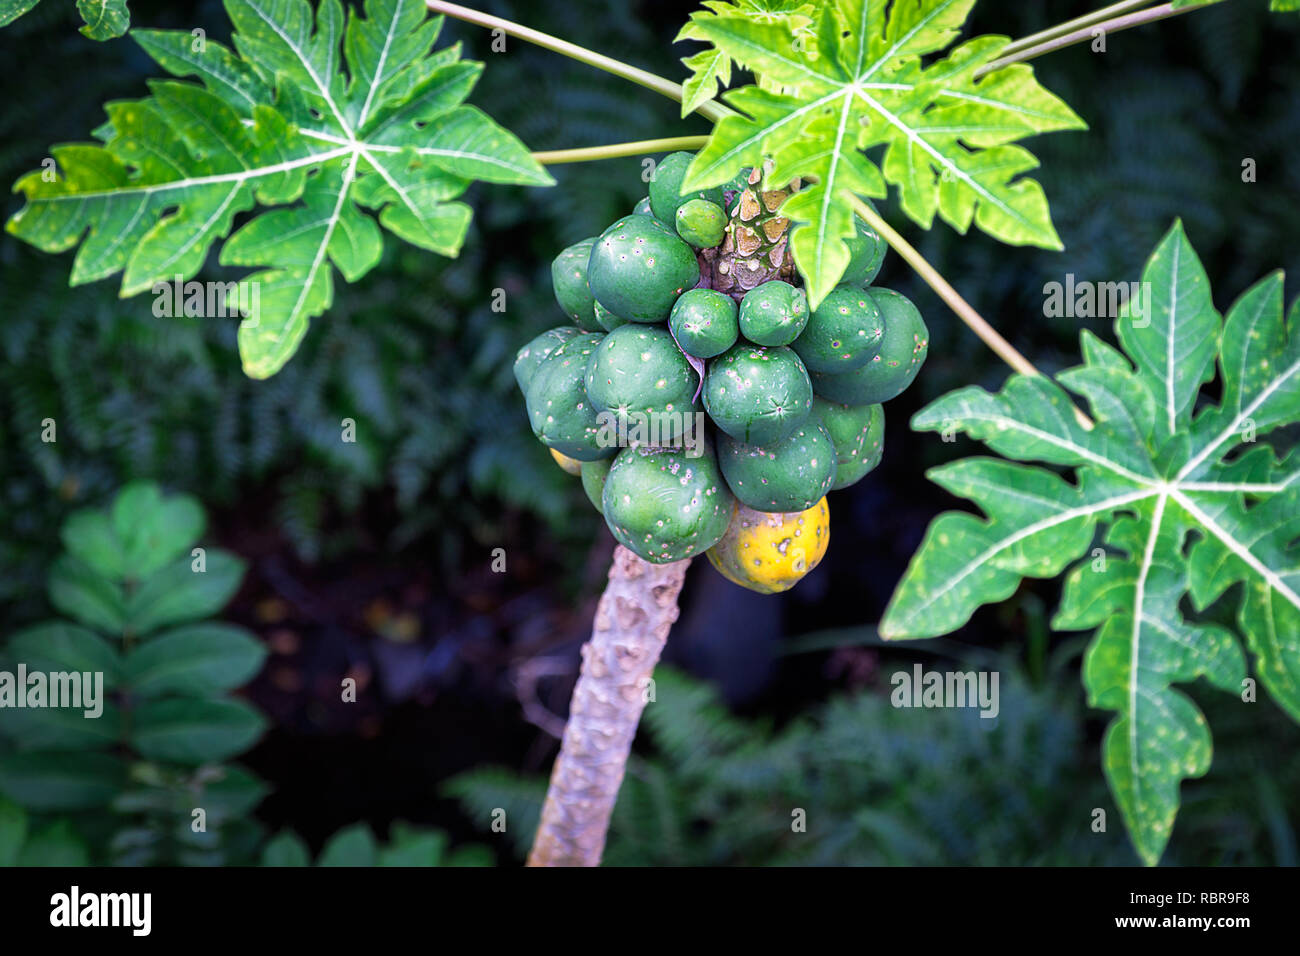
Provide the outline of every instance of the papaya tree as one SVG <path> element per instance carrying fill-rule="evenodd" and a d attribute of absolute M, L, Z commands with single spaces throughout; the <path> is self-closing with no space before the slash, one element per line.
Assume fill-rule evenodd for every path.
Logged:
<path fill-rule="evenodd" d="M 1008 598 L 1026 577 L 1067 577 L 1055 628 L 1095 630 L 1082 673 L 1090 704 L 1114 712 L 1102 764 L 1139 856 L 1156 863 L 1174 825 L 1181 781 L 1209 769 L 1210 735 L 1202 714 L 1175 685 L 1201 677 L 1231 693 L 1248 681 L 1249 661 L 1275 701 L 1300 720 L 1300 574 L 1296 551 L 1300 461 L 1259 438 L 1300 420 L 1300 306 L 1284 318 L 1281 274 L 1261 280 L 1220 317 L 1190 240 L 1176 223 L 1144 266 L 1144 288 L 1116 317 L 1114 344 L 1085 333 L 1079 366 L 1049 377 L 1016 351 L 886 219 L 884 203 L 924 230 L 935 224 L 1007 244 L 1062 249 L 1026 138 L 1086 126 L 1068 105 L 1038 82 L 1028 60 L 1097 36 L 1187 13 L 1205 2 L 1119 2 L 1015 42 L 997 34 L 959 39 L 975 0 L 710 0 L 684 24 L 677 40 L 693 44 L 681 84 L 524 26 L 441 0 L 371 0 L 347 12 L 338 0 L 224 0 L 234 31 L 232 48 L 185 32 L 132 29 L 129 36 L 167 73 L 141 100 L 112 102 L 94 143 L 54 146 L 51 164 L 16 183 L 27 203 L 7 223 L 10 234 L 52 253 L 75 249 L 73 284 L 120 274 L 123 297 L 197 274 L 214 249 L 220 264 L 246 268 L 260 293 L 243 311 L 238 344 L 247 375 L 266 379 L 283 367 L 332 302 L 335 279 L 360 283 L 379 260 L 385 232 L 441 256 L 460 252 L 472 212 L 460 199 L 472 182 L 552 186 L 546 166 L 624 156 L 661 156 L 642 200 L 597 236 L 578 237 L 553 260 L 554 295 L 566 321 L 521 346 L 513 368 L 534 434 L 581 483 L 618 543 L 583 661 L 529 864 L 597 865 L 654 668 L 671 630 L 688 562 L 702 554 L 733 583 L 767 594 L 788 590 L 817 565 L 829 546 L 829 494 L 864 479 L 884 455 L 885 405 L 916 380 L 931 347 L 926 321 L 908 298 L 875 282 L 890 248 L 1014 371 L 997 394 L 970 386 L 936 400 L 911 421 L 915 431 L 964 432 L 997 453 L 935 468 L 932 480 L 982 509 L 941 515 L 929 530 L 879 626 L 886 639 L 933 637 L 960 628 L 980 605 Z M 713 123 L 711 133 L 536 153 L 467 100 L 484 66 L 436 44 L 445 15 L 510 35 L 660 93 Z M 1196 616 L 1240 584 L 1235 630 Z M 107 35 L 125 28 L 125 5 L 102 4 Z M 1297 0 L 1271 0 L 1273 10 L 1297 10 Z M 32 4 L 8 4 L 5 21 Z M 737 66 L 754 81 L 733 85 Z"/>

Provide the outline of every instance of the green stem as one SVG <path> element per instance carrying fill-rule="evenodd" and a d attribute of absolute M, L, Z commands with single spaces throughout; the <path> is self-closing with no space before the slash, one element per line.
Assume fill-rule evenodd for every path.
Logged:
<path fill-rule="evenodd" d="M 425 0 L 426 5 L 431 11 L 491 29 L 498 29 L 509 35 L 552 51 L 612 74 L 681 102 L 684 95 L 682 86 L 667 79 L 537 30 L 522 26 L 511 21 L 442 0 Z M 714 100 L 700 106 L 696 112 L 715 123 L 727 115 L 734 115 L 734 111 Z"/>
<path fill-rule="evenodd" d="M 532 154 L 533 158 L 542 165 L 551 165 L 592 161 L 631 156 L 670 152 L 678 150 L 694 151 L 703 147 L 710 138 L 706 135 L 664 138 L 612 144 L 602 146 L 538 152 Z"/>
<path fill-rule="evenodd" d="M 1097 31 L 1104 33 L 1114 33 L 1202 8 L 1198 6 L 1174 8 L 1170 2 L 1136 12 L 1095 23 L 1089 26 L 1022 49 L 1010 55 L 1005 55 L 982 66 L 974 74 L 976 79 L 1009 65 L 1033 59 L 1048 53 L 1092 39 Z"/>
<path fill-rule="evenodd" d="M 1061 23 L 1014 41 L 1000 51 L 1004 57 L 1020 51 L 1066 34 L 1142 7 L 1153 5 L 1154 0 L 1125 0 Z"/>

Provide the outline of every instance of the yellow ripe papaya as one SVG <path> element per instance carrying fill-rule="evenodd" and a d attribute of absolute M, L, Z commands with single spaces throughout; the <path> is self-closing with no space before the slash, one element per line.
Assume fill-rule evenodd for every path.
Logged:
<path fill-rule="evenodd" d="M 550 451 L 551 455 L 558 465 L 567 473 L 575 476 L 580 475 L 581 471 L 582 462 L 574 459 L 552 448 Z"/>
<path fill-rule="evenodd" d="M 739 585 L 763 594 L 779 593 L 792 587 L 819 563 L 826 552 L 829 540 L 829 512 L 826 498 L 822 497 L 816 504 L 802 512 L 776 513 L 759 512 L 738 501 L 727 530 L 722 539 L 706 553 L 710 562 L 724 577 Z"/>

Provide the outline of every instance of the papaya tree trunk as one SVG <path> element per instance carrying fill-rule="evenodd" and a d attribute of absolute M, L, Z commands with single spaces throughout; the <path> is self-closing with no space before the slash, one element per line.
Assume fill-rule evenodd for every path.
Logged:
<path fill-rule="evenodd" d="M 639 720 L 647 701 L 650 678 L 678 614 L 678 598 L 690 559 L 663 565 L 650 564 L 620 545 L 615 549 L 608 584 L 598 604 L 589 641 L 582 648 L 581 671 L 572 696 L 568 719 L 550 781 L 538 829 L 528 860 L 528 866 L 598 866 L 605 846 L 607 831 Z"/>

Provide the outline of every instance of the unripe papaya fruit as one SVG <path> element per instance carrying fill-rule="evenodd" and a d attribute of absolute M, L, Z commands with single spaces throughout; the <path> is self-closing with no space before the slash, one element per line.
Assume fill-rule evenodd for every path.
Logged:
<path fill-rule="evenodd" d="M 810 372 L 839 374 L 865 366 L 880 349 L 885 330 L 879 308 L 866 290 L 840 285 L 830 292 L 813 312 L 799 338 L 792 345 Z"/>
<path fill-rule="evenodd" d="M 604 336 L 599 334 L 584 334 L 570 340 L 552 351 L 533 375 L 525 392 L 527 409 L 534 434 L 548 447 L 581 461 L 593 460 L 611 456 L 618 449 L 602 446 L 599 440 L 600 432 L 597 410 L 586 394 L 586 369 L 591 356 Z"/>
<path fill-rule="evenodd" d="M 784 439 L 764 445 L 748 444 L 721 435 L 718 450 L 720 466 L 729 487 L 737 499 L 755 510 L 767 512 L 804 511 L 811 507 L 831 489 L 836 475 L 836 456 L 834 446 L 824 426 L 814 419 L 797 428 Z"/>
<path fill-rule="evenodd" d="M 874 287 L 864 291 L 878 306 L 884 319 L 885 331 L 878 354 L 864 366 L 843 374 L 829 375 L 814 373 L 812 377 L 815 391 L 824 398 L 850 405 L 878 404 L 896 397 L 914 380 L 925 360 L 928 350 L 928 331 L 917 309 L 906 297 L 890 290 Z"/>
<path fill-rule="evenodd" d="M 628 320 L 622 318 L 612 313 L 607 309 L 597 300 L 594 304 L 594 312 L 596 320 L 601 327 L 606 331 L 612 331 L 620 326 L 628 324 Z"/>
<path fill-rule="evenodd" d="M 674 304 L 669 317 L 669 327 L 682 350 L 694 357 L 706 359 L 719 355 L 736 343 L 739 333 L 736 303 L 732 297 L 711 289 L 699 288 L 685 291 Z"/>
<path fill-rule="evenodd" d="M 582 462 L 565 455 L 553 448 L 549 449 L 552 457 L 562 470 L 571 475 L 577 476 L 580 475 Z"/>
<path fill-rule="evenodd" d="M 834 445 L 837 463 L 836 475 L 832 490 L 840 490 L 854 484 L 876 467 L 883 456 L 885 419 L 882 405 L 851 406 L 829 401 L 819 396 L 814 401 L 813 416 L 822 422 Z"/>
<path fill-rule="evenodd" d="M 808 302 L 805 292 L 782 280 L 774 279 L 757 286 L 744 295 L 739 311 L 740 332 L 753 343 L 765 346 L 786 346 L 795 341 L 803 331 L 809 320 Z"/>
<path fill-rule="evenodd" d="M 617 221 L 599 237 L 592 249 L 587 275 L 591 293 L 604 307 L 616 315 L 634 322 L 654 323 L 666 320 L 673 304 L 681 293 L 695 286 L 699 279 L 699 264 L 693 249 L 677 236 L 674 230 L 652 217 L 632 214 Z"/>
<path fill-rule="evenodd" d="M 616 418 L 619 429 L 641 429 L 658 438 L 651 443 L 658 444 L 676 439 L 689 424 L 686 417 L 694 412 L 693 401 L 699 382 L 697 374 L 665 328 L 629 323 L 608 334 L 595 350 L 586 370 L 586 393 L 597 410 L 612 413 Z"/>
<path fill-rule="evenodd" d="M 841 284 L 865 287 L 875 280 L 883 263 L 888 244 L 863 220 L 854 215 L 854 223 L 857 234 L 854 238 L 844 240 L 851 256 L 850 261 L 840 280 Z"/>
<path fill-rule="evenodd" d="M 721 206 L 723 202 L 721 189 L 716 187 L 682 195 L 680 189 L 688 168 L 695 155 L 687 152 L 673 152 L 658 163 L 649 186 L 649 200 L 654 217 L 664 223 L 674 223 L 677 209 L 692 199 L 703 199 Z"/>
<path fill-rule="evenodd" d="M 818 564 L 825 554 L 829 540 L 829 514 L 827 501 L 825 497 L 803 512 L 763 513 L 738 503 L 724 537 L 706 553 L 711 564 L 725 577 L 734 583 L 763 594 L 777 593 L 790 589 Z"/>
<path fill-rule="evenodd" d="M 712 447 L 700 445 L 701 456 L 691 458 L 683 448 L 625 447 L 613 461 L 603 486 L 602 501 L 605 520 L 618 541 L 645 560 L 654 563 L 667 563 L 692 557 L 714 546 L 726 531 L 735 503 L 719 470 Z"/>
<path fill-rule="evenodd" d="M 637 215 L 646 215 L 653 216 L 648 195 L 636 203 L 632 210 L 632 214 Z"/>
<path fill-rule="evenodd" d="M 591 250 L 598 238 L 591 237 L 566 248 L 553 260 L 551 270 L 554 291 L 557 302 L 566 315 L 582 330 L 588 332 L 600 332 L 601 328 L 593 312 L 594 298 L 587 282 L 587 268 Z"/>
<path fill-rule="evenodd" d="M 558 347 L 571 339 L 583 334 L 578 328 L 571 326 L 561 326 L 541 333 L 518 350 L 513 368 L 515 378 L 521 390 L 526 394 L 528 385 L 536 371 L 547 357 Z"/>
<path fill-rule="evenodd" d="M 799 358 L 791 349 L 784 347 L 768 348 L 740 342 L 712 361 L 707 372 L 703 390 L 705 408 L 717 427 L 735 440 L 760 444 L 775 442 L 787 436 L 810 415 L 813 394 L 808 374 Z"/>
<path fill-rule="evenodd" d="M 581 463 L 581 480 L 584 491 L 596 510 L 603 513 L 603 503 L 602 499 L 604 484 L 613 460 L 608 458 Z"/>
<path fill-rule="evenodd" d="M 695 248 L 711 248 L 720 244 L 723 239 L 727 222 L 727 216 L 721 205 L 704 199 L 690 199 L 677 208 L 675 215 L 676 230 L 680 238 Z"/>

